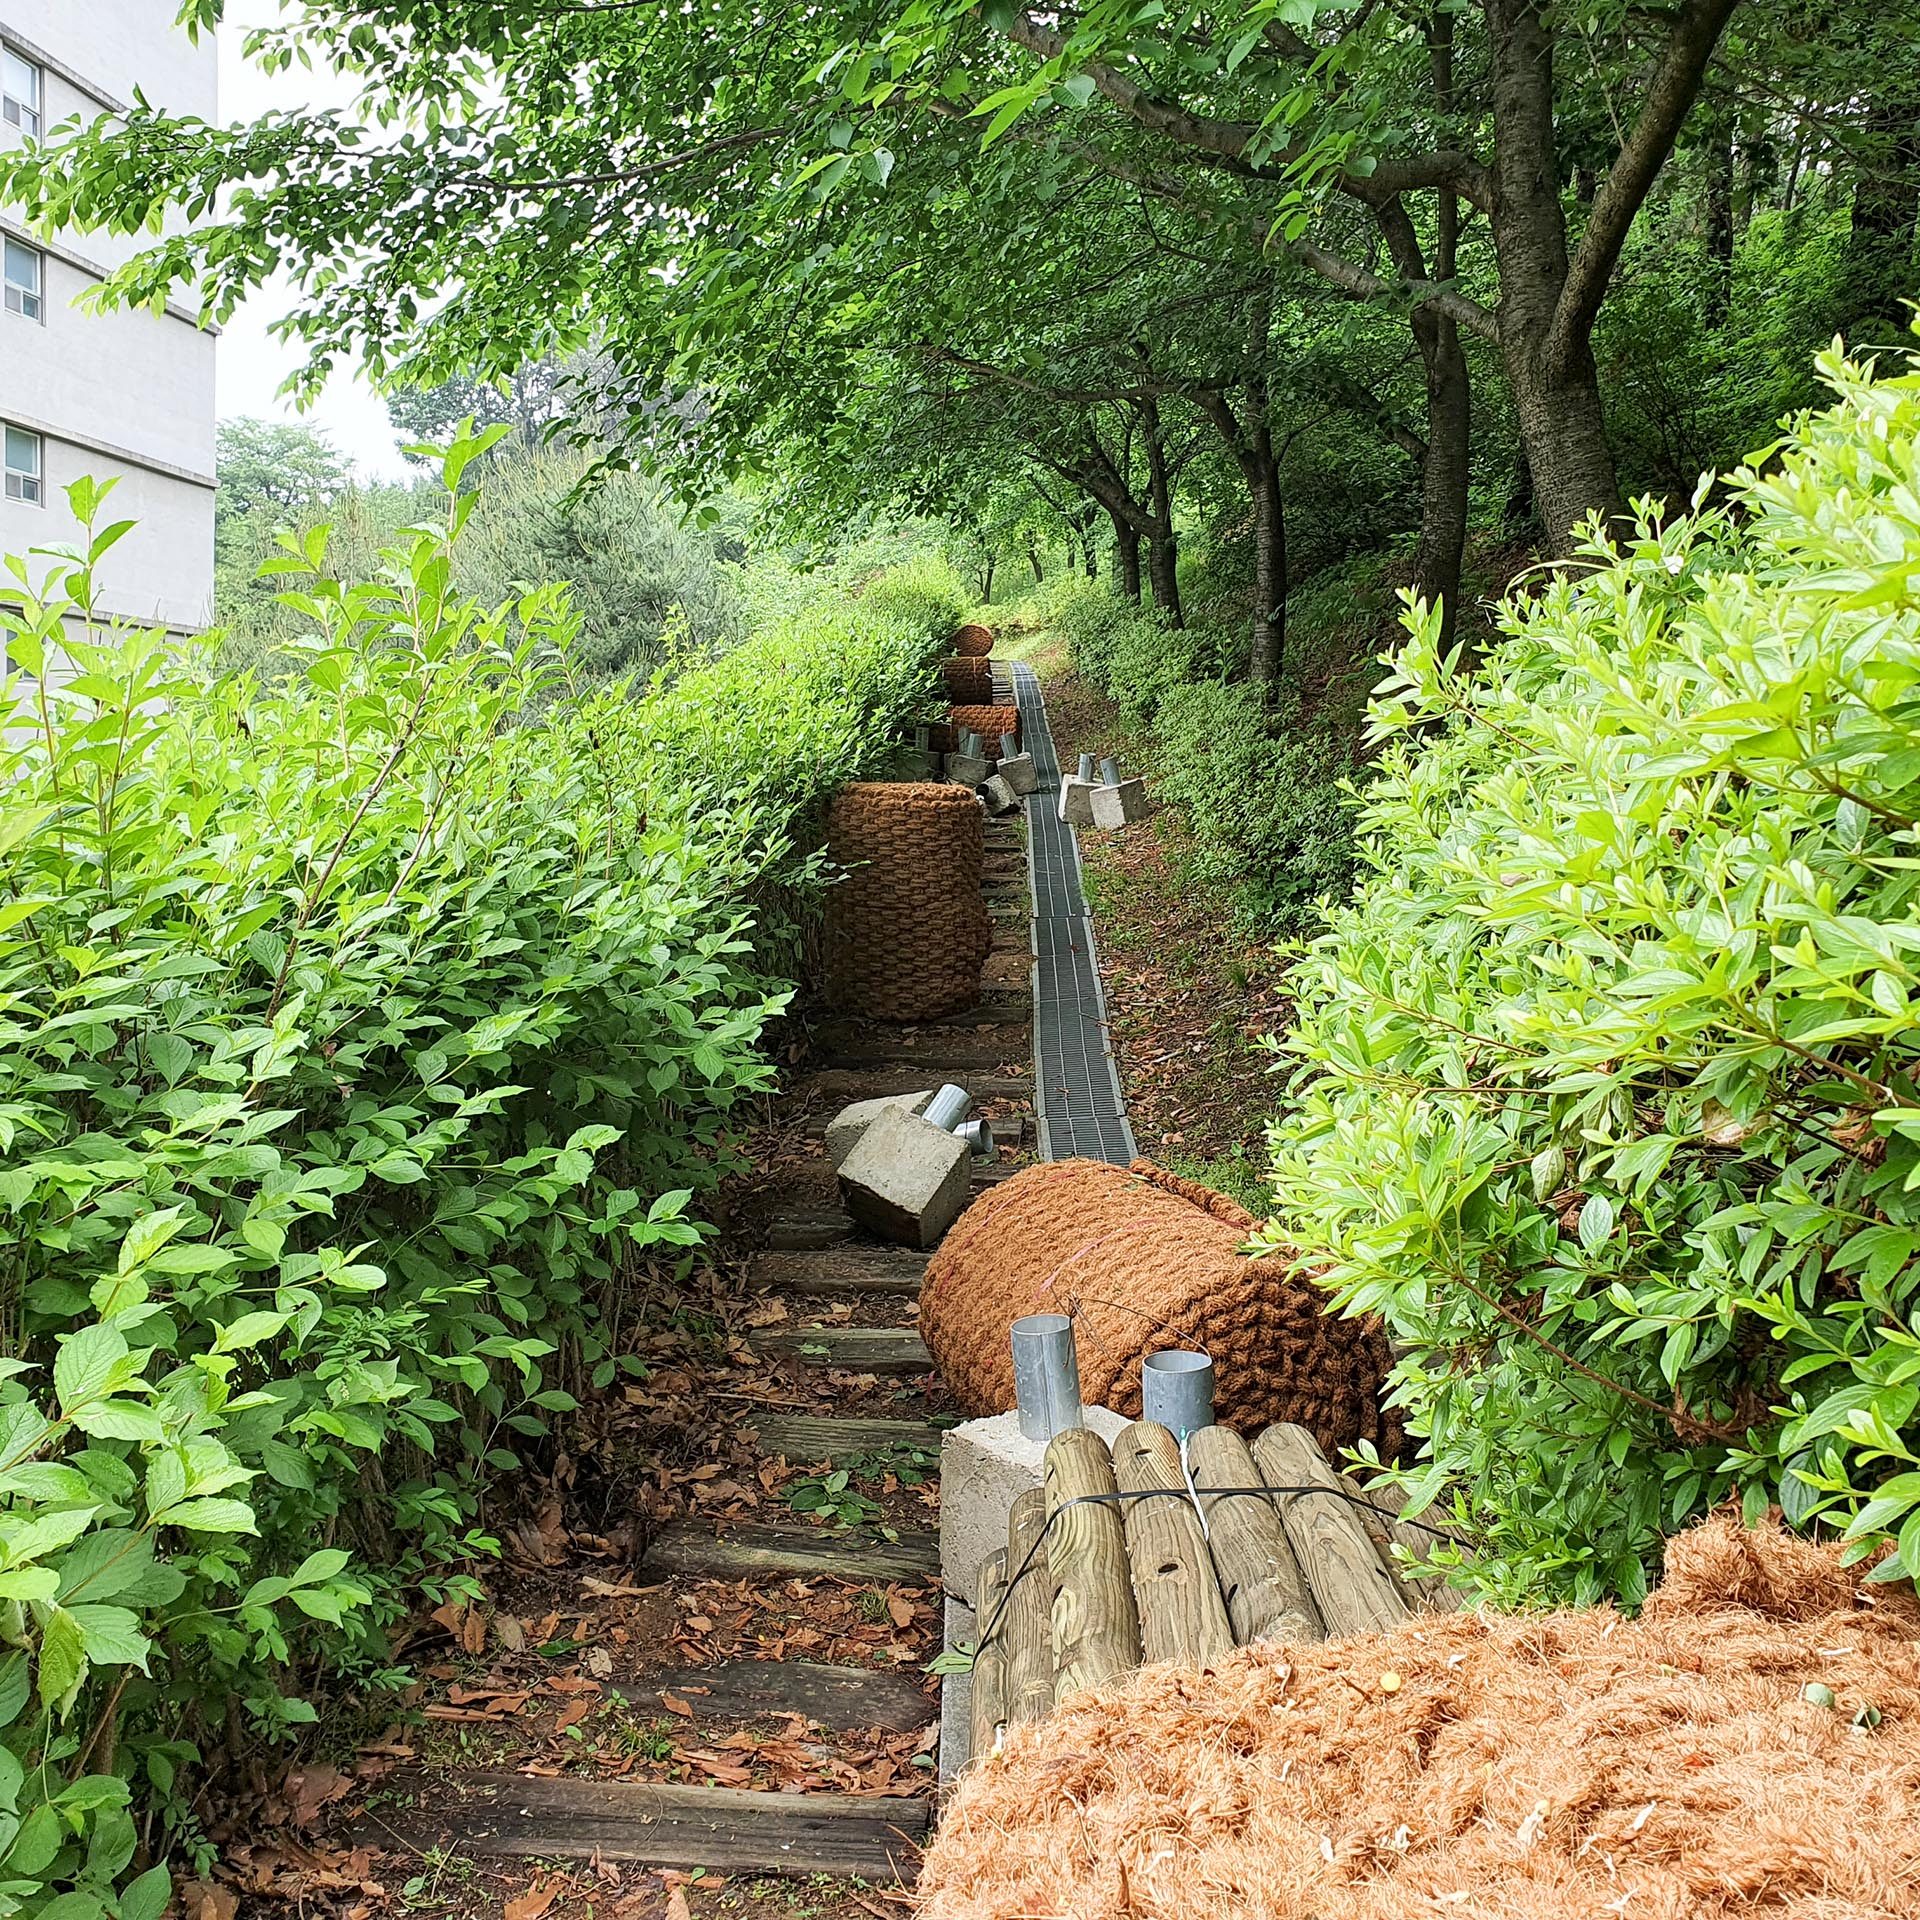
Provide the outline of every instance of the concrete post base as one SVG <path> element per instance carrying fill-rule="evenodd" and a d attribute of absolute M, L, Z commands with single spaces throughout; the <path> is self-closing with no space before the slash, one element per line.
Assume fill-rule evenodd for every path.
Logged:
<path fill-rule="evenodd" d="M 941 1452 L 940 1544 L 943 1585 L 948 1595 L 973 1604 L 980 1567 L 990 1554 L 1005 1547 L 1011 1506 L 1020 1494 L 1041 1485 L 1046 1443 L 1028 1440 L 1021 1432 L 1017 1413 L 1011 1412 L 965 1423 L 943 1434 Z M 1083 1422 L 1109 1444 L 1128 1423 L 1123 1417 L 1102 1407 L 1083 1408 Z"/>
<path fill-rule="evenodd" d="M 1111 786 L 1099 786 L 1091 789 L 1091 823 L 1098 828 L 1117 828 L 1145 818 L 1148 811 L 1143 779 L 1132 778 Z"/>
<path fill-rule="evenodd" d="M 826 1150 L 835 1167 L 841 1167 L 871 1123 L 885 1110 L 896 1109 L 918 1117 L 933 1098 L 933 1089 L 925 1091 L 858 1101 L 845 1106 L 828 1125 L 825 1135 Z"/>
<path fill-rule="evenodd" d="M 925 1250 L 933 1248 L 964 1209 L 969 1197 L 971 1151 L 966 1142 L 911 1114 L 895 1109 L 884 1109 L 867 1126 L 840 1169 L 840 1187 L 844 1205 L 855 1222 L 886 1239 Z"/>

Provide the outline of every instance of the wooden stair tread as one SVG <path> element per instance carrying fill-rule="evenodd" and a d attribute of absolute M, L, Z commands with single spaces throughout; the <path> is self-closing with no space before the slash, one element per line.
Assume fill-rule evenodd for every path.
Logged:
<path fill-rule="evenodd" d="M 823 1460 L 833 1464 L 862 1455 L 882 1453 L 901 1446 L 938 1457 L 942 1431 L 924 1422 L 851 1417 L 768 1414 L 755 1419 L 749 1416 L 763 1454 L 780 1455 L 795 1463 L 814 1464 Z"/>
<path fill-rule="evenodd" d="M 777 1216 L 765 1222 L 764 1231 L 767 1249 L 780 1253 L 839 1251 L 841 1242 L 849 1242 L 855 1228 L 850 1216 L 836 1208 Z M 977 1194 L 995 1186 L 1024 1170 L 1024 1163 L 996 1160 L 975 1162 L 969 1176 L 970 1191 Z M 868 1241 L 852 1243 L 848 1250 L 864 1248 L 880 1249 L 885 1243 Z"/>
<path fill-rule="evenodd" d="M 986 1034 L 949 1030 L 931 1030 L 923 1037 L 899 1037 L 868 1027 L 828 1057 L 829 1066 L 856 1071 L 903 1066 L 914 1067 L 924 1079 L 945 1080 L 966 1086 L 969 1079 L 1002 1067 L 1023 1066 L 1032 1054 L 1021 1027 Z"/>
<path fill-rule="evenodd" d="M 474 1771 L 439 1775 L 418 1772 L 395 1776 L 396 1803 L 360 1817 L 355 1836 L 376 1844 L 398 1840 L 421 1852 L 436 1845 L 478 1855 L 538 1859 L 600 1859 L 732 1872 L 853 1875 L 881 1881 L 910 1878 L 928 1830 L 931 1806 L 927 1799 L 753 1791 Z"/>
<path fill-rule="evenodd" d="M 839 1534 L 798 1524 L 738 1523 L 717 1534 L 711 1522 L 679 1520 L 667 1523 L 654 1538 L 644 1559 L 648 1568 L 700 1577 L 736 1580 L 758 1576 L 828 1576 L 860 1584 L 925 1581 L 937 1575 L 939 1560 L 937 1536 L 929 1529 L 904 1530 L 894 1542 L 857 1533 Z"/>
<path fill-rule="evenodd" d="M 764 1331 L 753 1335 L 750 1343 L 756 1351 L 794 1358 L 820 1366 L 880 1374 L 917 1374 L 931 1370 L 931 1359 L 918 1331 L 901 1328 L 819 1327 Z"/>
<path fill-rule="evenodd" d="M 847 1243 L 823 1248 L 763 1252 L 753 1257 L 749 1276 L 757 1287 L 809 1296 L 870 1293 L 917 1294 L 923 1283 L 926 1258 L 915 1250 Z"/>
<path fill-rule="evenodd" d="M 894 1062 L 861 1068 L 842 1064 L 817 1070 L 806 1077 L 808 1090 L 818 1098 L 843 1102 L 923 1091 L 925 1067 Z M 1035 1085 L 1029 1069 L 999 1073 L 970 1069 L 947 1076 L 977 1102 L 985 1100 L 1031 1102 Z"/>
<path fill-rule="evenodd" d="M 937 1710 L 908 1670 L 849 1667 L 792 1659 L 771 1660 L 733 1659 L 712 1667 L 676 1670 L 618 1689 L 629 1706 L 651 1715 L 664 1711 L 663 1693 L 692 1708 L 695 1722 L 705 1719 L 752 1720 L 794 1714 L 834 1731 L 874 1728 L 904 1734 L 926 1726 Z"/>

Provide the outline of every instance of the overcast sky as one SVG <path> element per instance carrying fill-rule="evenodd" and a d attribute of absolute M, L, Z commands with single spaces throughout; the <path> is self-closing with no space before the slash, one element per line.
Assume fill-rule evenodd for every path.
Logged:
<path fill-rule="evenodd" d="M 274 339 L 266 329 L 292 305 L 291 288 L 270 283 L 230 320 L 217 348 L 217 412 L 222 419 L 243 416 L 306 422 L 322 429 L 365 478 L 407 478 L 411 471 L 395 448 L 395 436 L 382 403 L 364 380 L 336 371 L 320 401 L 302 414 L 275 392 L 304 357 L 295 347 Z M 248 27 L 272 23 L 281 17 L 275 0 L 230 0 L 218 40 L 219 112 L 224 121 L 248 120 L 271 108 L 346 104 L 353 89 L 335 73 L 300 69 L 268 77 L 241 58 L 241 42 Z"/>

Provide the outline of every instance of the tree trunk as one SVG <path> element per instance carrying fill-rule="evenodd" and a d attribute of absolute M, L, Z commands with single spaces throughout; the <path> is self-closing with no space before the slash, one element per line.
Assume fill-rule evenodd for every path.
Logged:
<path fill-rule="evenodd" d="M 1270 688 L 1278 681 L 1284 654 L 1288 591 L 1286 575 L 1286 535 L 1283 500 L 1270 428 L 1263 419 L 1249 437 L 1249 458 L 1245 465 L 1253 506 L 1254 594 L 1249 675 L 1255 685 Z"/>
<path fill-rule="evenodd" d="M 1184 626 L 1177 575 L 1178 552 L 1172 486 L 1157 404 L 1150 399 L 1142 405 L 1149 479 L 1149 509 L 1151 524 L 1148 534 L 1149 579 L 1154 604 L 1168 616 L 1171 625 L 1177 629 Z"/>
<path fill-rule="evenodd" d="M 1108 510 L 1113 532 L 1115 558 L 1120 592 L 1125 599 L 1135 605 L 1139 605 L 1142 589 L 1141 558 L 1141 542 L 1139 533 L 1116 512 Z"/>
<path fill-rule="evenodd" d="M 1571 552 L 1573 527 L 1591 513 L 1618 515 L 1621 505 L 1588 333 L 1583 329 L 1555 355 L 1550 348 L 1569 261 L 1553 123 L 1553 40 L 1540 0 L 1483 0 L 1491 48 L 1496 190 L 1492 227 L 1500 278 L 1498 317 L 1501 348 L 1548 547 L 1558 557 Z"/>
<path fill-rule="evenodd" d="M 983 570 L 983 578 L 981 598 L 983 603 L 990 604 L 992 599 L 992 592 L 996 563 L 996 556 L 990 552 L 986 558 Z"/>
<path fill-rule="evenodd" d="M 1027 548 L 1029 561 L 1033 572 L 1035 585 L 1043 584 L 1044 574 L 1041 556 L 1036 545 L 1030 540 Z"/>

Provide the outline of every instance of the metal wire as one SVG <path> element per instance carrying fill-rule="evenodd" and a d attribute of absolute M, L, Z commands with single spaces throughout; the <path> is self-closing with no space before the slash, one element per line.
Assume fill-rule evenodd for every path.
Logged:
<path fill-rule="evenodd" d="M 1159 1498 L 1190 1499 L 1187 1487 L 1142 1489 L 1075 1496 L 1050 1511 L 1042 1527 L 1006 1587 L 988 1625 L 976 1638 L 974 1658 L 991 1642 L 1015 1590 L 1031 1570 L 1058 1517 L 1076 1507 L 1088 1505 L 1123 1506 L 1129 1502 Z M 1445 1529 L 1417 1519 L 1410 1519 L 1338 1487 L 1319 1484 L 1206 1487 L 1197 1491 L 1209 1499 L 1245 1497 L 1269 1500 L 1318 1494 L 1336 1497 L 1392 1523 L 1416 1528 L 1443 1542 L 1455 1538 Z"/>

